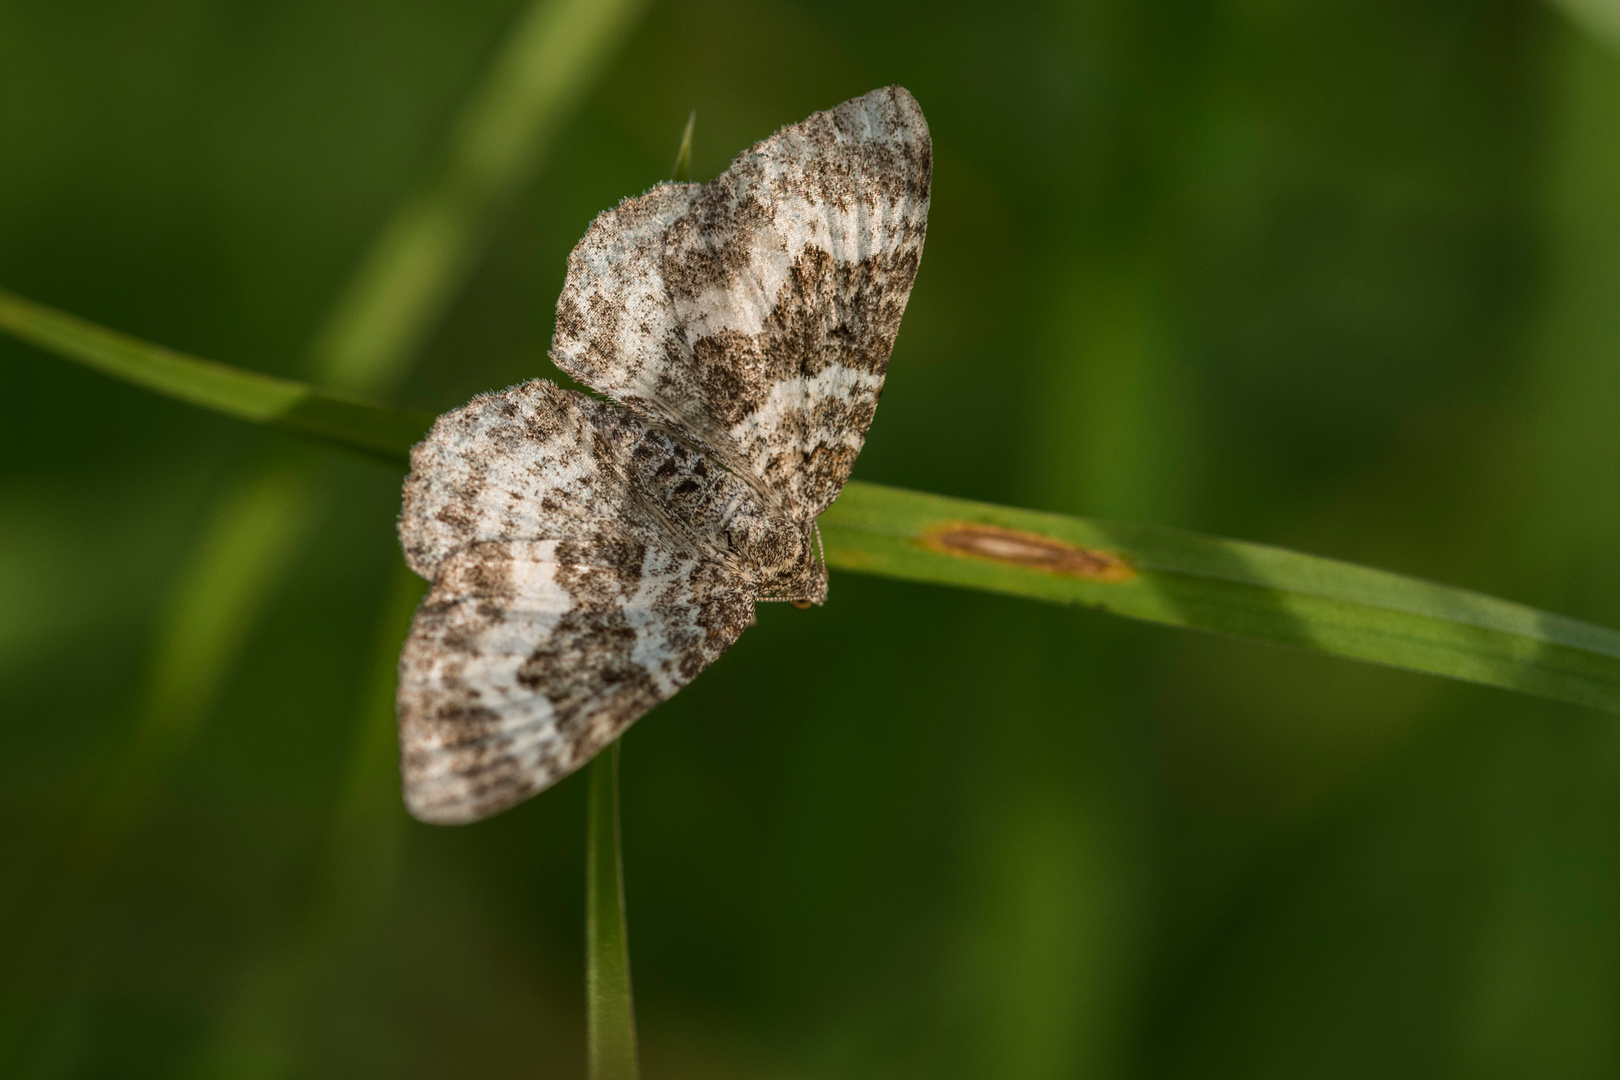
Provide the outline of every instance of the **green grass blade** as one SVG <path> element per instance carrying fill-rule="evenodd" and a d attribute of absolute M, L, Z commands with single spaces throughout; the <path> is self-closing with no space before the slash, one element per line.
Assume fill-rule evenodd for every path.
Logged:
<path fill-rule="evenodd" d="M 696 109 L 690 112 L 681 137 L 671 175 L 671 180 L 679 182 L 689 182 L 691 177 L 692 150 L 696 116 Z"/>
<path fill-rule="evenodd" d="M 1509 689 L 1620 713 L 1620 633 L 1476 593 L 1256 544 L 1205 537 L 1161 527 L 1107 523 L 853 483 L 820 520 L 830 566 L 868 573 L 1089 606 L 1131 618 L 1233 635 Z M 282 422 L 286 411 L 240 406 L 270 381 L 287 400 L 326 399 L 310 388 L 175 354 L 0 293 L 0 327 L 128 380 L 232 415 L 255 419 L 405 463 L 406 449 L 426 429 L 428 417 L 354 399 L 340 399 L 320 428 L 302 428 Z"/>
<path fill-rule="evenodd" d="M 588 1078 L 592 1080 L 634 1080 L 639 1074 L 629 963 L 622 871 L 618 786 L 619 742 L 615 741 L 606 751 L 597 755 L 590 767 L 587 851 L 586 952 Z"/>
<path fill-rule="evenodd" d="M 538 0 L 526 9 L 454 126 L 437 170 L 404 203 L 385 229 L 316 341 L 312 370 L 318 382 L 356 391 L 383 392 L 395 386 L 404 368 L 400 358 L 413 354 L 435 325 L 472 268 L 495 219 L 534 174 L 560 126 L 643 9 L 645 0 Z"/>
<path fill-rule="evenodd" d="M 428 414 L 373 405 L 360 399 L 194 357 L 117 332 L 0 289 L 0 328 L 37 346 L 142 387 L 220 413 L 393 461 L 403 460 L 433 421 Z"/>
<path fill-rule="evenodd" d="M 1493 686 L 1620 713 L 1620 633 L 1468 591 L 1257 544 L 1206 537 L 1162 527 L 1103 523 L 852 482 L 820 522 L 831 567 L 1093 607 L 1126 617 L 1280 644 Z"/>

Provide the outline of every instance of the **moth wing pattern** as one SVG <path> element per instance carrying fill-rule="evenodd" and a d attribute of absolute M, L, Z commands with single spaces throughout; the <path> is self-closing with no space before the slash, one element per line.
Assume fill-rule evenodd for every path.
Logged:
<path fill-rule="evenodd" d="M 583 765 L 646 711 L 675 693 L 732 644 L 752 619 L 753 593 L 716 562 L 615 535 L 590 540 L 482 541 L 446 556 L 402 652 L 398 695 L 405 801 L 414 817 L 437 825 L 474 822 L 511 807 Z"/>
<path fill-rule="evenodd" d="M 478 821 L 533 795 L 584 764 L 641 715 L 676 692 L 737 640 L 761 597 L 821 602 L 826 592 L 826 568 L 815 555 L 814 519 L 843 488 L 870 423 L 923 246 L 931 172 L 931 146 L 920 108 L 905 89 L 891 86 L 813 116 L 752 147 L 709 185 L 666 184 L 597 217 L 570 257 L 551 354 L 559 367 L 612 400 L 601 400 L 539 380 L 480 397 L 441 417 L 412 455 L 398 531 L 409 566 L 432 583 L 402 651 L 397 699 L 407 807 L 420 820 L 446 824 Z"/>
<path fill-rule="evenodd" d="M 658 398 L 658 375 L 672 360 L 670 352 L 679 338 L 675 312 L 663 274 L 663 237 L 668 228 L 688 212 L 703 189 L 701 185 L 667 183 L 599 214 L 569 256 L 566 282 L 559 300 L 551 356 L 560 368 L 589 387 L 627 405 L 681 423 L 694 417 L 692 402 Z"/>
<path fill-rule="evenodd" d="M 407 563 L 418 574 L 433 582 L 445 557 L 473 543 L 507 539 L 584 539 L 616 532 L 645 543 L 659 540 L 659 531 L 641 525 L 627 478 L 611 459 L 612 406 L 537 379 L 506 391 L 482 395 L 439 418 L 427 438 L 412 449 L 410 473 L 404 487 L 399 533 Z"/>
<path fill-rule="evenodd" d="M 767 558 L 757 534 L 768 509 L 750 484 L 711 462 L 704 449 L 656 419 L 539 379 L 483 396 L 439 417 L 427 438 L 412 449 L 412 469 L 405 483 L 398 533 L 410 568 L 431 582 L 445 556 L 472 543 L 500 539 L 584 539 L 606 534 L 623 535 L 643 543 L 684 546 L 737 566 L 755 566 Z"/>
<path fill-rule="evenodd" d="M 572 772 L 641 715 L 684 685 L 732 644 L 751 619 L 757 584 L 741 572 L 748 561 L 711 540 L 715 536 L 751 537 L 747 525 L 758 522 L 748 488 L 648 419 L 620 406 L 537 380 L 483 396 L 443 416 L 413 453 L 398 530 L 410 566 L 434 585 L 416 614 L 402 654 L 397 698 L 407 807 L 422 820 L 439 823 L 471 822 L 504 809 Z"/>
<path fill-rule="evenodd" d="M 931 141 L 920 107 L 904 88 L 889 86 L 792 125 L 741 154 L 725 172 L 705 186 L 664 185 L 599 217 L 574 252 L 560 302 L 552 356 L 560 367 L 593 388 L 682 425 L 759 481 L 797 520 L 809 521 L 833 500 L 846 482 L 871 421 L 925 239 L 932 162 Z M 662 252 L 651 246 L 662 222 Z M 666 295 L 663 309 L 652 298 L 660 287 Z M 633 349 L 617 350 L 620 339 L 635 341 Z"/>

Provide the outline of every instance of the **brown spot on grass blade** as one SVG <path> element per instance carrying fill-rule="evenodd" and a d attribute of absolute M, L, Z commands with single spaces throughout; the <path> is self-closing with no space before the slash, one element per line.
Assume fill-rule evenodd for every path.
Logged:
<path fill-rule="evenodd" d="M 1133 579 L 1137 572 L 1125 559 L 1113 553 L 1080 547 L 1046 536 L 977 523 L 949 522 L 929 528 L 922 536 L 922 543 L 933 550 L 960 557 L 976 558 L 1059 575 L 1107 583 L 1119 583 Z"/>

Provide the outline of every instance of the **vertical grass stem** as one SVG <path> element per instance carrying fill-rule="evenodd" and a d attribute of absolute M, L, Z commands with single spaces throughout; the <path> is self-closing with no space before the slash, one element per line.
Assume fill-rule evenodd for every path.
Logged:
<path fill-rule="evenodd" d="M 596 757 L 590 768 L 587 850 L 586 952 L 588 1080 L 636 1080 L 639 1074 L 627 941 L 620 833 L 618 786 L 619 741 Z"/>

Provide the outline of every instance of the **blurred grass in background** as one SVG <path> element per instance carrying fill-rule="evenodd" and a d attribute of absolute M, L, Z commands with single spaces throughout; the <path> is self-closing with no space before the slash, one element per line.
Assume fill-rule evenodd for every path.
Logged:
<path fill-rule="evenodd" d="M 1196 528 L 1386 566 L 1620 626 L 1620 31 L 1606 0 L 1569 0 L 1570 12 L 1500 0 L 1096 0 L 1064 5 L 659 2 L 654 2 L 564 126 L 399 394 L 433 411 L 549 369 L 544 353 L 566 253 L 595 213 L 661 179 L 695 107 L 694 179 L 781 125 L 887 82 L 906 84 L 926 109 L 937 147 L 930 243 L 859 478 L 993 501 Z M 634 728 L 623 753 L 625 859 L 642 1050 L 648 1077 L 1612 1075 L 1620 1064 L 1620 748 L 1612 718 L 1481 689 L 1007 600 L 840 575 L 825 609 L 761 608 L 760 626 L 697 683 Z M 207 524 L 243 482 L 291 456 L 319 488 L 308 527 L 197 730 L 100 878 L 11 1071 L 20 1076 L 567 1076 L 582 1072 L 583 776 L 479 827 L 432 830 L 365 796 L 388 633 L 406 599 L 391 528 L 399 478 L 379 466 L 305 450 L 0 341 L 8 390 L 0 503 L 0 958 L 26 954 L 64 843 L 129 735 L 150 657 Z M 513 1 L 250 5 L 183 0 L 104 4 L 11 0 L 0 13 L 0 283 L 108 325 L 223 361 L 292 376 L 375 235 L 417 181 L 522 7 Z"/>

